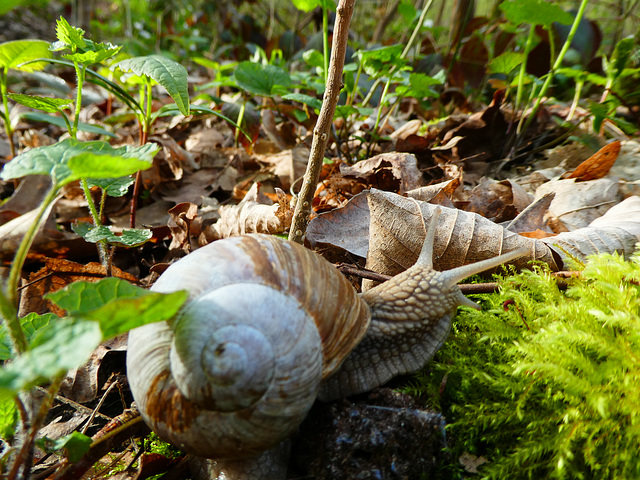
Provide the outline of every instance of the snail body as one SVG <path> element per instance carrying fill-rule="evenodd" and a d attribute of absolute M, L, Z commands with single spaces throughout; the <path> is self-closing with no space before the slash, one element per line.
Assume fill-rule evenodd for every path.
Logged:
<path fill-rule="evenodd" d="M 431 222 L 420 258 L 412 268 L 360 295 L 329 262 L 298 244 L 265 235 L 249 235 L 216 241 L 193 252 L 169 267 L 152 287 L 155 292 L 189 291 L 188 303 L 172 321 L 146 325 L 130 332 L 127 362 L 129 385 L 144 420 L 160 437 L 195 456 L 217 459 L 220 478 L 264 478 L 249 471 L 269 462 L 269 453 L 294 432 L 316 399 L 329 400 L 371 390 L 395 376 L 422 368 L 446 340 L 458 305 L 477 306 L 461 294 L 457 281 L 523 255 L 523 250 L 444 272 L 432 270 L 432 251 L 436 220 Z"/>

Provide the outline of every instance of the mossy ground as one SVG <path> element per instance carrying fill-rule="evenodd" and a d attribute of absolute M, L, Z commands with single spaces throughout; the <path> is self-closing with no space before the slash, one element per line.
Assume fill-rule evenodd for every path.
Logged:
<path fill-rule="evenodd" d="M 483 312 L 462 310 L 456 319 L 451 336 L 426 370 L 419 375 L 412 391 L 428 398 L 447 417 L 449 446 L 453 459 L 467 453 L 485 457 L 488 461 L 478 469 L 484 478 L 634 479 L 640 477 L 640 307 L 640 254 L 626 261 L 615 255 L 601 255 L 590 259 L 580 277 L 572 281 L 566 292 L 561 292 L 551 274 L 542 267 L 500 279 L 501 293 L 481 297 Z"/>

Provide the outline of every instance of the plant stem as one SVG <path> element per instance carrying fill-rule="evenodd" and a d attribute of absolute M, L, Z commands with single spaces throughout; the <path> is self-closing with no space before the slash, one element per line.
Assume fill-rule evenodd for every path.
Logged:
<path fill-rule="evenodd" d="M 88 204 L 89 210 L 93 220 L 95 228 L 102 225 L 101 221 L 101 217 L 97 209 L 87 182 L 86 179 L 81 179 L 80 182 L 86 199 Z M 100 259 L 102 265 L 106 266 L 107 256 L 107 244 L 106 240 L 100 240 L 97 244 L 98 251 Z"/>
<path fill-rule="evenodd" d="M 526 72 L 527 61 L 528 55 L 532 48 L 535 35 L 535 29 L 533 25 L 530 25 L 530 27 L 524 50 L 524 55 L 519 74 L 518 81 L 517 91 L 515 105 L 515 109 L 517 112 L 521 105 L 523 91 L 524 89 L 524 79 Z"/>
<path fill-rule="evenodd" d="M 323 161 L 324 154 L 337 104 L 342 82 L 342 76 L 348 39 L 349 27 L 355 0 L 340 0 L 336 10 L 336 17 L 330 63 L 322 105 L 314 131 L 309 161 L 299 196 L 297 200 L 289 236 L 289 240 L 302 243 L 309 222 L 312 209 L 312 202 Z"/>
<path fill-rule="evenodd" d="M 8 94 L 7 86 L 8 78 L 8 68 L 3 68 L 0 74 L 0 94 L 2 97 L 3 107 L 4 111 L 3 116 L 5 131 L 7 135 L 10 147 L 11 156 L 14 157 L 15 155 L 15 145 L 13 139 L 13 132 L 11 127 L 7 94 Z"/>
<path fill-rule="evenodd" d="M 77 81 L 76 101 L 73 128 L 70 134 L 72 138 L 76 138 L 77 134 L 79 119 L 79 113 L 81 109 L 82 101 L 82 90 L 85 77 L 86 70 L 86 66 L 82 65 L 81 67 L 77 62 L 74 62 L 74 66 L 76 71 Z"/>
<path fill-rule="evenodd" d="M 537 97 L 536 101 L 528 118 L 523 127 L 522 132 L 526 131 L 535 117 L 544 96 L 547 90 L 550 85 L 555 73 L 561 65 L 562 61 L 568 50 L 575 35 L 587 5 L 587 0 L 582 0 L 579 8 L 567 38 L 552 67 Z"/>
<path fill-rule="evenodd" d="M 53 380 L 49 388 L 48 393 L 41 404 L 35 417 L 34 417 L 29 430 L 20 450 L 15 458 L 13 466 L 6 480 L 11 480 L 15 479 L 21 466 L 27 459 L 31 457 L 31 453 L 33 449 L 33 444 L 38 433 L 51 408 L 54 399 L 61 385 L 65 375 L 61 374 Z M 22 476 L 24 478 L 29 478 L 29 473 L 31 465 L 25 465 L 25 469 Z"/>
<path fill-rule="evenodd" d="M 40 228 L 46 219 L 56 197 L 58 190 L 58 186 L 53 184 L 41 203 L 40 208 L 37 214 L 16 251 L 14 259 L 12 263 L 8 279 L 4 293 L 10 305 L 17 308 L 17 291 L 22 269 L 31 246 Z"/>
<path fill-rule="evenodd" d="M 328 30 L 328 8 L 322 6 L 323 22 L 323 49 L 324 71 L 324 79 L 326 83 L 328 77 L 329 63 L 329 44 L 328 39 L 329 35 Z"/>

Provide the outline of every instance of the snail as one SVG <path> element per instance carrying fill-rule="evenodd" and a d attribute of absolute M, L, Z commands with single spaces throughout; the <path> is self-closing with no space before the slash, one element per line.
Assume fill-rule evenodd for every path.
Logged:
<path fill-rule="evenodd" d="M 526 248 L 440 273 L 432 269 L 432 253 L 438 213 L 433 214 L 419 258 L 413 267 L 360 295 L 334 266 L 302 245 L 271 236 L 256 234 L 219 240 L 197 250 L 168 267 L 151 289 L 158 292 L 189 291 L 187 303 L 172 321 L 150 324 L 130 331 L 127 362 L 129 385 L 144 420 L 160 437 L 195 456 L 212 458 L 219 479 L 272 479 L 285 474 L 279 458 L 287 457 L 283 443 L 297 428 L 316 399 L 326 401 L 371 390 L 398 375 L 419 370 L 431 359 L 447 338 L 458 305 L 480 308 L 460 292 L 458 281 L 524 255 Z"/>

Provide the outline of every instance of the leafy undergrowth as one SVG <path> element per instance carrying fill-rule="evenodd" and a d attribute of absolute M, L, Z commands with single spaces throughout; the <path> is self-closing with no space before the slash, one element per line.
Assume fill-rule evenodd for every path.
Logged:
<path fill-rule="evenodd" d="M 605 255 L 593 257 L 580 276 L 563 293 L 557 288 L 556 281 L 546 269 L 540 268 L 501 279 L 501 293 L 486 297 L 483 312 L 464 310 L 457 318 L 452 335 L 429 368 L 418 380 L 414 392 L 430 392 L 449 419 L 449 446 L 455 458 L 473 455 L 484 478 L 639 478 L 640 468 L 637 453 L 640 446 L 640 307 L 640 256 L 638 252 L 627 262 L 617 256 Z"/>

